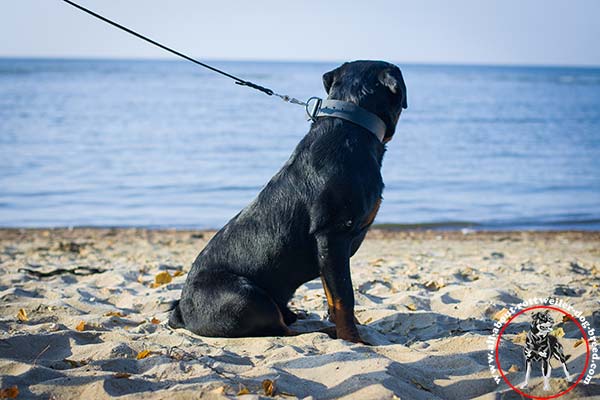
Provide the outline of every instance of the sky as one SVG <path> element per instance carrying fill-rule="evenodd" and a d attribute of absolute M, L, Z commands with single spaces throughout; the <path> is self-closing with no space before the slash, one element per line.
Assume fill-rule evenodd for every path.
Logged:
<path fill-rule="evenodd" d="M 283 1 L 129 0 L 79 0 L 80 4 L 169 46 L 202 60 L 278 60 L 339 61 L 357 59 L 377 59 L 407 63 L 542 65 L 571 65 L 600 66 L 600 22 L 600 0 L 457 0 Z M 60 0 L 4 0 L 0 6 L 0 57 L 171 58 L 169 54 L 87 15 Z"/>

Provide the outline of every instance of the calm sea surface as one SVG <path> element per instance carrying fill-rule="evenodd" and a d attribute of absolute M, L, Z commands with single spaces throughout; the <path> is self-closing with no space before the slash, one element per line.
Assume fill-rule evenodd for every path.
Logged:
<path fill-rule="evenodd" d="M 287 159 L 309 127 L 302 108 L 236 85 L 230 81 L 184 61 L 44 60 L 0 59 L 0 226 L 44 227 L 57 226 L 121 226 L 218 228 L 245 206 Z M 490 229 L 526 228 L 535 229 L 600 229 L 600 69 L 401 65 L 408 89 L 408 108 L 403 115 L 384 159 L 385 200 L 375 223 L 432 224 L 462 228 L 463 222 Z M 324 63 L 218 62 L 214 64 L 247 79 L 302 99 L 324 95 L 320 76 L 337 65 Z"/>

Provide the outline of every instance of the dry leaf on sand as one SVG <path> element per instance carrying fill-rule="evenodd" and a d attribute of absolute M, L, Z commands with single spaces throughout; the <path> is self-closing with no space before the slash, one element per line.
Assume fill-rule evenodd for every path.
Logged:
<path fill-rule="evenodd" d="M 84 321 L 80 321 L 76 327 L 74 328 L 78 331 L 80 331 L 80 332 L 85 330 L 86 326 L 85 322 Z"/>
<path fill-rule="evenodd" d="M 142 350 L 137 354 L 136 359 L 141 360 L 139 359 L 143 359 L 147 357 L 151 354 L 151 351 L 147 350 Z"/>
<path fill-rule="evenodd" d="M 565 335 L 564 329 L 562 327 L 558 327 L 554 329 L 550 334 L 558 338 L 564 337 Z"/>
<path fill-rule="evenodd" d="M 104 316 L 111 317 L 125 317 L 125 315 L 119 311 L 111 311 L 106 313 L 105 312 Z"/>
<path fill-rule="evenodd" d="M 578 339 L 574 344 L 573 347 L 575 348 L 579 346 L 585 342 L 586 341 L 582 338 Z"/>
<path fill-rule="evenodd" d="M 164 271 L 159 273 L 155 276 L 155 281 L 150 285 L 152 288 L 156 288 L 164 284 L 168 284 L 172 281 L 172 277 L 168 271 Z"/>
<path fill-rule="evenodd" d="M 500 310 L 493 315 L 492 319 L 498 321 L 502 320 L 509 312 L 510 311 L 506 308 L 504 308 Z"/>
<path fill-rule="evenodd" d="M 270 380 L 268 379 L 264 379 L 262 383 L 262 387 L 265 393 L 265 395 L 270 396 L 274 396 L 276 392 L 276 388 L 275 381 Z"/>
<path fill-rule="evenodd" d="M 436 291 L 444 287 L 446 285 L 442 282 L 434 281 L 435 280 L 430 280 L 424 284 L 425 288 L 431 291 Z"/>
<path fill-rule="evenodd" d="M 155 276 L 155 283 L 160 284 L 166 284 L 171 282 L 172 281 L 172 277 L 168 271 L 164 271 L 159 273 Z"/>
<path fill-rule="evenodd" d="M 459 271 L 459 275 L 463 280 L 468 281 L 474 281 L 479 279 L 479 277 L 476 273 L 474 269 L 470 267 L 467 267 Z"/>
<path fill-rule="evenodd" d="M 29 318 L 25 310 L 26 309 L 20 308 L 17 314 L 17 319 L 22 322 L 29 321 Z"/>
<path fill-rule="evenodd" d="M 12 387 L 0 389 L 0 399 L 12 399 L 17 398 L 19 394 L 19 390 L 17 386 L 12 386 Z"/>
<path fill-rule="evenodd" d="M 151 319 L 151 323 L 154 324 L 160 324 L 161 321 L 154 317 Z"/>
<path fill-rule="evenodd" d="M 237 396 L 245 395 L 246 394 L 250 394 L 250 392 L 248 388 L 242 384 L 240 384 L 239 387 L 237 394 Z"/>

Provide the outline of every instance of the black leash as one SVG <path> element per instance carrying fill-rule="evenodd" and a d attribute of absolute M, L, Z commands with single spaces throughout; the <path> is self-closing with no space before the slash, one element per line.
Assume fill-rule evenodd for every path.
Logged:
<path fill-rule="evenodd" d="M 84 7 L 69 0 L 62 0 L 65 2 L 78 9 L 99 19 L 124 31 L 143 40 L 196 64 L 234 80 L 236 84 L 249 87 L 260 91 L 270 96 L 274 95 L 287 102 L 304 106 L 306 107 L 307 104 L 295 98 L 285 95 L 279 94 L 270 89 L 245 80 L 206 64 L 157 42 L 128 28 L 98 14 Z"/>

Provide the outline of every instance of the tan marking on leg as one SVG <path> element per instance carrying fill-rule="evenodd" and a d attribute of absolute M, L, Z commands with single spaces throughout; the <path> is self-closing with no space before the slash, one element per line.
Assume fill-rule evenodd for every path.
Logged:
<path fill-rule="evenodd" d="M 323 284 L 324 292 L 325 292 L 328 305 L 331 308 L 333 308 L 333 301 L 330 290 L 329 289 L 323 276 L 321 276 L 322 286 Z"/>
<path fill-rule="evenodd" d="M 323 287 L 326 297 L 328 305 L 328 309 L 330 318 L 330 321 L 334 322 L 334 316 L 333 299 L 330 291 L 323 276 L 321 276 L 321 279 Z"/>
<path fill-rule="evenodd" d="M 342 304 L 341 300 L 337 299 L 334 302 L 333 307 L 337 317 L 339 317 L 340 321 L 354 321 L 354 316 L 352 311 L 348 309 L 349 308 Z"/>

